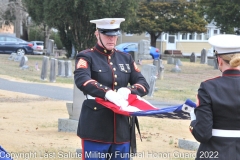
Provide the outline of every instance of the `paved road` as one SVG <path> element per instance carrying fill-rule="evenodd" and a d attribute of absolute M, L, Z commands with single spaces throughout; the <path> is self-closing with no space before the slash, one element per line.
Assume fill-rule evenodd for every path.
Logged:
<path fill-rule="evenodd" d="M 6 90 L 11 91 L 24 93 L 42 96 L 45 97 L 53 98 L 54 99 L 61 100 L 72 101 L 73 99 L 73 89 L 61 87 L 54 86 L 43 84 L 29 83 L 12 81 L 5 79 L 0 78 L 0 89 L 2 90 Z"/>
<path fill-rule="evenodd" d="M 73 101 L 73 89 L 61 87 L 54 86 L 43 84 L 31 83 L 21 82 L 11 81 L 6 79 L 0 78 L 0 89 L 2 90 L 6 90 L 16 92 L 25 93 L 30 94 L 37 95 L 54 99 L 66 101 Z M 148 100 L 150 103 L 159 108 L 175 105 L 177 104 L 171 104 L 154 100 Z"/>

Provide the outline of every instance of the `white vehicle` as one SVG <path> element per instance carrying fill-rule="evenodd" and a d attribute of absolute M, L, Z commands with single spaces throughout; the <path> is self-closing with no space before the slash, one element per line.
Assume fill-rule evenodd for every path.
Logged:
<path fill-rule="evenodd" d="M 44 42 L 42 41 L 32 41 L 30 42 L 34 45 L 32 47 L 34 51 L 32 52 L 35 54 L 37 54 L 42 55 L 43 53 L 44 46 Z"/>

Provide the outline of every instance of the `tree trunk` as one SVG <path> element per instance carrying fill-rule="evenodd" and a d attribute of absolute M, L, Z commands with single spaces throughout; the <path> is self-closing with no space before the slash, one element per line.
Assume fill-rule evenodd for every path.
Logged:
<path fill-rule="evenodd" d="M 157 38 L 154 33 L 151 33 L 150 36 L 151 41 L 150 44 L 151 46 L 156 47 L 156 40 Z"/>

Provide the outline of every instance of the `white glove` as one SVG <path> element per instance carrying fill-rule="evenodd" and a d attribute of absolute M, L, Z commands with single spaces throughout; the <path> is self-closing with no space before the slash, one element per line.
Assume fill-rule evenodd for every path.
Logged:
<path fill-rule="evenodd" d="M 196 120 L 196 116 L 194 112 L 194 110 L 193 108 L 190 112 L 191 121 Z"/>
<path fill-rule="evenodd" d="M 116 92 L 112 91 L 114 90 L 110 90 L 106 92 L 105 97 L 106 99 L 120 107 L 123 108 L 128 106 L 128 101 L 127 101 L 124 99 L 123 98 L 121 95 Z"/>
<path fill-rule="evenodd" d="M 126 87 L 121 87 L 123 88 L 119 88 L 117 92 L 119 94 L 125 99 L 127 100 L 130 93 L 131 93 L 130 89 L 129 89 Z"/>

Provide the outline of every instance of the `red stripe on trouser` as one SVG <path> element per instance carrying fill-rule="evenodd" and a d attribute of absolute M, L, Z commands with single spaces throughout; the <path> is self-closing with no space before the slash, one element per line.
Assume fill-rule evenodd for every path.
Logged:
<path fill-rule="evenodd" d="M 81 139 L 82 149 L 82 160 L 85 160 L 84 151 L 84 141 L 85 140 Z"/>

